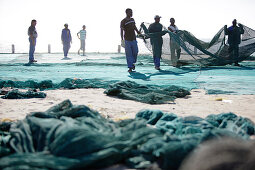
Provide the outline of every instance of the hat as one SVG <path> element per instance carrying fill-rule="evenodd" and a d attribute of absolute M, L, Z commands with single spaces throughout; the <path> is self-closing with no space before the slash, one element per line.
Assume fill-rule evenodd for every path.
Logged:
<path fill-rule="evenodd" d="M 155 15 L 154 19 L 159 18 L 161 18 L 161 16 L 157 15 Z"/>

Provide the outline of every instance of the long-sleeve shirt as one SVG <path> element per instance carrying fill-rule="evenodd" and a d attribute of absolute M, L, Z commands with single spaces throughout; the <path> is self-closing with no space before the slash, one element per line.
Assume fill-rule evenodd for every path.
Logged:
<path fill-rule="evenodd" d="M 236 26 L 232 26 L 228 28 L 225 28 L 225 35 L 228 35 L 228 43 L 231 45 L 236 45 L 241 43 L 241 34 L 244 34 L 244 30 L 242 25 L 239 26 L 241 27 Z"/>
<path fill-rule="evenodd" d="M 71 33 L 69 29 L 64 29 L 62 30 L 61 39 L 63 43 L 69 43 L 73 40 L 72 39 Z"/>
<path fill-rule="evenodd" d="M 155 23 L 150 24 L 149 28 L 148 29 L 149 33 L 157 33 L 162 32 L 163 27 L 162 24 L 158 23 L 155 22 Z M 162 46 L 163 41 L 162 36 L 161 34 L 157 34 L 159 35 L 150 38 L 151 42 L 151 44 L 161 44 Z"/>

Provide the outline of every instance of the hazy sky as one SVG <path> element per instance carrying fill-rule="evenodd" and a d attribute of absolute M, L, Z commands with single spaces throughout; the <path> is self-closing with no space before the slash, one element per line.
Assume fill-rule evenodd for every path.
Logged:
<path fill-rule="evenodd" d="M 10 44 L 14 44 L 20 49 L 28 52 L 28 39 L 27 30 L 30 25 L 32 19 L 36 19 L 38 35 L 36 51 L 47 51 L 47 44 L 52 44 L 52 51 L 61 51 L 62 49 L 60 38 L 64 23 L 68 23 L 73 37 L 73 44 L 70 51 L 77 51 L 79 47 L 79 41 L 76 35 L 84 23 L 87 27 L 87 38 L 86 45 L 87 51 L 94 52 L 116 52 L 118 44 L 120 44 L 120 22 L 125 16 L 125 8 L 133 8 L 133 15 L 138 28 L 141 22 L 154 22 L 153 18 L 156 14 L 162 16 L 161 23 L 165 26 L 169 26 L 169 19 L 173 16 L 176 20 L 176 25 L 181 29 L 187 30 L 195 35 L 198 39 L 210 39 L 216 34 L 218 30 L 226 24 L 230 26 L 232 21 L 235 17 L 238 22 L 242 23 L 247 26 L 255 29 L 255 15 L 254 10 L 255 4 L 255 0 L 180 0 L 176 1 L 170 0 L 158 0 L 154 1 L 144 0 L 128 0 L 124 1 L 120 0 L 0 0 L 0 43 Z M 143 41 L 139 41 L 140 46 Z"/>

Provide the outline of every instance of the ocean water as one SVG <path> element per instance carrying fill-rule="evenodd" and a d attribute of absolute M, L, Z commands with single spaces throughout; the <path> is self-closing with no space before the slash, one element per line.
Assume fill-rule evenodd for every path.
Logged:
<path fill-rule="evenodd" d="M 55 83 L 59 83 L 67 78 L 73 78 L 88 79 L 108 82 L 125 81 L 129 80 L 134 81 L 140 84 L 149 85 L 157 85 L 163 87 L 174 85 L 181 86 L 188 89 L 193 89 L 202 88 L 213 94 L 217 93 L 230 94 L 255 94 L 255 62 L 242 62 L 243 67 L 227 66 L 202 68 L 195 66 L 186 66 L 179 69 L 171 66 L 161 61 L 161 70 L 159 71 L 154 69 L 153 60 L 151 54 L 143 55 L 139 55 L 136 65 L 136 72 L 128 73 L 127 69 L 125 54 L 109 53 L 88 53 L 87 56 L 83 56 L 73 53 L 69 54 L 70 60 L 63 60 L 63 54 L 59 53 L 60 54 L 35 54 L 35 58 L 38 62 L 32 65 L 25 65 L 28 61 L 28 54 L 0 54 L 0 79 L 5 80 L 12 80 L 21 81 L 32 80 L 36 81 L 51 80 Z"/>

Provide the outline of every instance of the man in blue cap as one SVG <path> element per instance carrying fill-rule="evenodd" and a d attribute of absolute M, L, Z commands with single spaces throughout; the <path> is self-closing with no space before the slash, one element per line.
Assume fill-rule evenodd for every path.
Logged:
<path fill-rule="evenodd" d="M 237 25 L 237 21 L 235 18 L 232 23 L 233 25 L 228 28 L 227 29 L 227 25 L 224 26 L 225 35 L 228 35 L 228 42 L 229 46 L 228 51 L 230 59 L 235 59 L 239 57 L 239 45 L 241 42 L 241 34 L 245 34 L 244 33 L 243 25 L 239 23 L 239 28 Z M 240 66 L 237 61 L 233 64 L 236 66 Z"/>
<path fill-rule="evenodd" d="M 151 43 L 152 47 L 154 63 L 155 67 L 156 70 L 160 70 L 160 60 L 162 52 L 162 48 L 163 42 L 162 35 L 158 34 L 157 36 L 154 36 L 150 38 Z M 163 26 L 163 25 L 159 23 L 161 17 L 158 15 L 157 14 L 154 18 L 155 22 L 151 24 L 150 25 L 148 29 L 149 33 L 153 33 L 162 32 Z"/>

